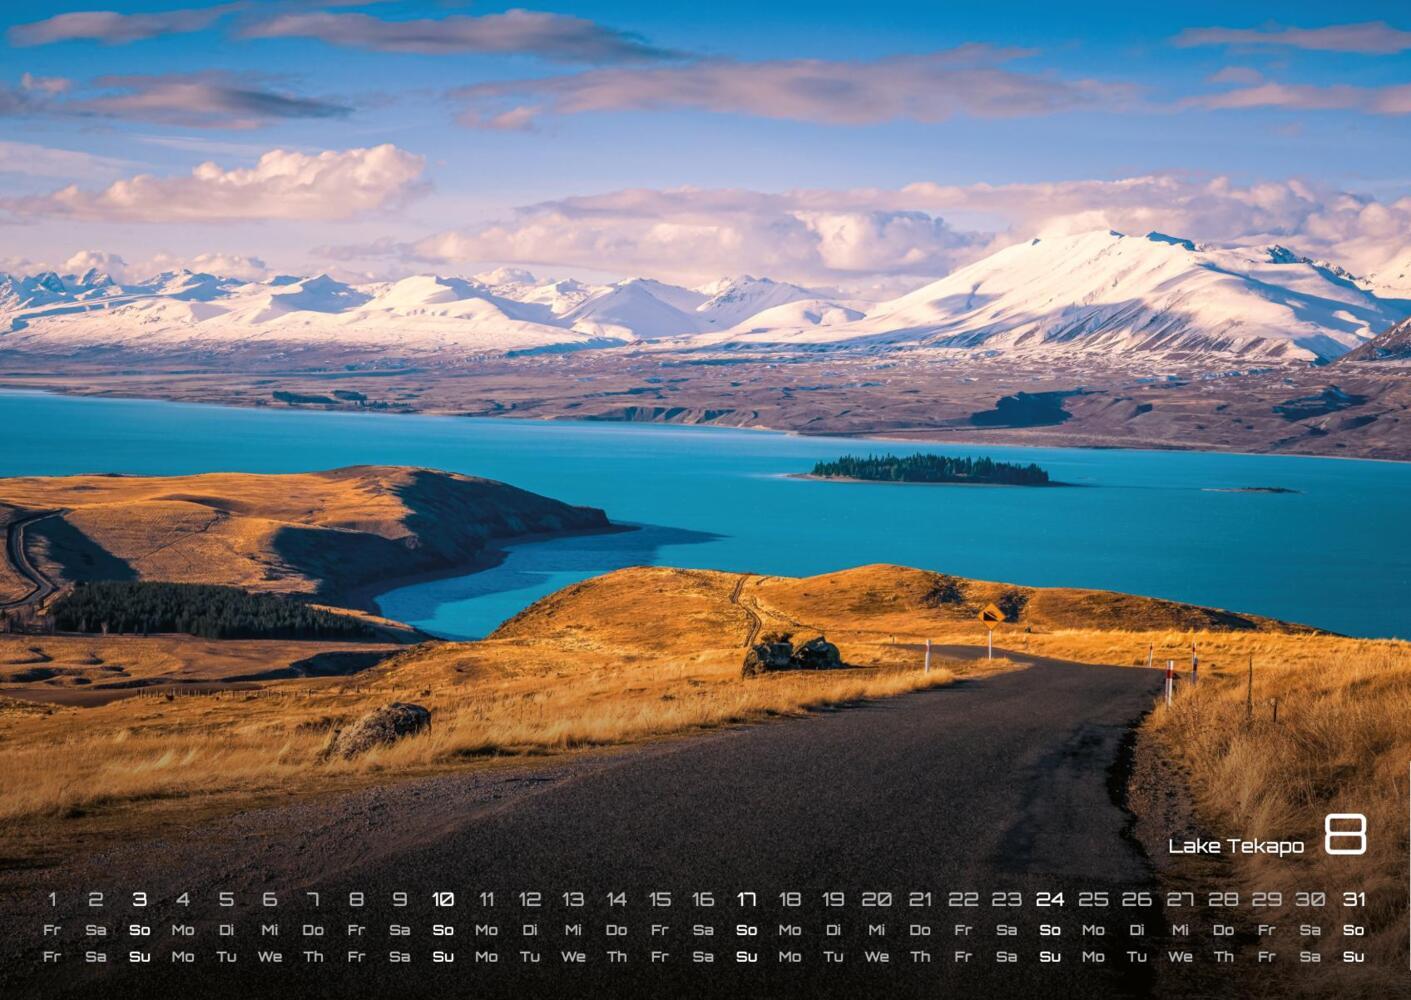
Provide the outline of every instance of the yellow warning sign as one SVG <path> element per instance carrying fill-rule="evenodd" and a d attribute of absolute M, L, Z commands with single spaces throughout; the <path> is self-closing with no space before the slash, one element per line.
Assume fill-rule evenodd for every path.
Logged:
<path fill-rule="evenodd" d="M 998 623 L 1005 621 L 1006 616 L 1002 610 L 994 603 L 990 603 L 980 611 L 978 617 L 981 622 L 985 624 L 987 628 L 993 630 Z"/>

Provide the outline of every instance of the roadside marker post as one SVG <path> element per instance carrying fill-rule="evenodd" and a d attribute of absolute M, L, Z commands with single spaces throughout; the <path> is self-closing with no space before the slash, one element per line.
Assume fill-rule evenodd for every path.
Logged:
<path fill-rule="evenodd" d="M 928 637 L 925 641 L 924 673 L 929 673 L 931 666 L 931 641 Z"/>
<path fill-rule="evenodd" d="M 987 658 L 993 660 L 993 633 L 997 624 L 1006 620 L 1004 612 L 995 603 L 990 603 L 980 611 L 977 617 L 986 627 L 988 631 L 987 646 Z"/>
<path fill-rule="evenodd" d="M 1171 705 L 1172 699 L 1174 680 L 1174 660 L 1168 658 L 1165 682 L 1165 702 L 1168 707 Z"/>
<path fill-rule="evenodd" d="M 1195 685 L 1198 679 L 1198 657 L 1195 643 L 1192 641 L 1191 652 L 1191 679 L 1192 685 Z"/>

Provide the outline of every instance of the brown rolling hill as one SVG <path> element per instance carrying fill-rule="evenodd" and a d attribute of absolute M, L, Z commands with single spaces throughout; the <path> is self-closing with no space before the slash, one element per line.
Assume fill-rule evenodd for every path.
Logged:
<path fill-rule="evenodd" d="M 574 506 L 492 480 L 422 468 L 358 466 L 329 471 L 278 475 L 226 473 L 165 477 L 99 475 L 0 479 L 0 508 L 64 512 L 30 527 L 26 550 L 37 567 L 57 583 L 90 580 L 152 580 L 230 585 L 253 590 L 317 596 L 333 601 L 346 600 L 352 590 L 386 580 L 483 561 L 497 544 L 528 536 L 607 529 L 610 525 L 601 509 Z"/>
<path fill-rule="evenodd" d="M 1036 588 L 969 579 L 893 565 L 870 565 L 802 579 L 663 567 L 631 567 L 586 580 L 542 598 L 512 618 L 484 641 L 417 647 L 385 662 L 369 674 L 368 682 L 394 688 L 454 688 L 486 682 L 542 684 L 546 678 L 602 676 L 607 690 L 634 676 L 634 684 L 651 685 L 688 676 L 707 684 L 737 677 L 747 642 L 770 633 L 789 634 L 799 641 L 821 634 L 838 645 L 847 663 L 867 667 L 897 665 L 917 659 L 905 646 L 921 640 L 981 642 L 985 633 L 976 616 L 988 603 L 996 603 L 1009 617 L 997 633 L 997 644 L 1074 632 L 1110 634 L 1125 633 L 1243 633 L 1282 637 L 1323 634 L 1312 628 L 1251 615 L 1114 592 L 1068 588 Z"/>
<path fill-rule="evenodd" d="M 1311 628 L 1252 615 L 1115 592 L 1070 588 L 1038 588 L 970 579 L 894 565 L 876 564 L 805 578 L 748 575 L 655 567 L 632 567 L 581 582 L 543 598 L 501 626 L 490 638 L 509 639 L 551 635 L 609 636 L 618 642 L 635 633 L 645 643 L 666 642 L 668 634 L 694 641 L 743 642 L 747 607 L 759 615 L 764 630 L 832 632 L 843 631 L 914 631 L 918 628 L 976 622 L 979 610 L 994 602 L 1007 614 L 1006 628 L 1162 630 L 1313 632 Z M 735 601 L 730 594 L 743 575 L 743 584 Z"/>

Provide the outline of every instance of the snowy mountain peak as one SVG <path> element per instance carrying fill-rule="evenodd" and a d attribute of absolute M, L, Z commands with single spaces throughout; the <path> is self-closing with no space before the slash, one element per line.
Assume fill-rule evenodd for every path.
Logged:
<path fill-rule="evenodd" d="M 746 275 L 733 279 L 725 279 L 705 287 L 714 289 L 710 298 L 695 309 L 701 315 L 707 328 L 726 329 L 735 326 L 754 315 L 788 303 L 815 297 L 815 293 L 799 286 Z"/>
<path fill-rule="evenodd" d="M 251 282 L 187 270 L 166 272 L 139 284 L 116 284 L 105 274 L 0 276 L 0 350 L 68 350 L 96 345 L 154 351 L 227 350 L 250 343 L 330 345 L 349 350 L 416 352 L 554 351 L 655 341 L 678 347 L 792 350 L 973 352 L 1061 364 L 1079 357 L 1098 365 L 1129 355 L 1175 362 L 1203 358 L 1303 362 L 1335 359 L 1411 314 L 1411 300 L 1376 296 L 1367 282 L 1278 246 L 1218 248 L 1157 232 L 1136 237 L 1102 230 L 1019 242 L 900 297 L 876 304 L 830 299 L 799 285 L 744 274 L 688 289 L 646 277 L 595 285 L 571 279 L 541 281 L 523 268 L 502 268 L 469 278 L 422 274 L 387 282 L 347 284 L 326 274 Z"/>
<path fill-rule="evenodd" d="M 876 306 L 862 319 L 841 324 L 792 326 L 761 330 L 753 323 L 737 338 L 744 342 L 858 349 L 906 345 L 1003 354 L 1018 357 L 1109 356 L 1134 353 L 1184 359 L 1208 356 L 1297 361 L 1329 360 L 1345 353 L 1404 316 L 1403 304 L 1377 298 L 1365 289 L 1310 266 L 1290 267 L 1260 248 L 1216 249 L 1157 233 L 1135 239 L 1109 230 L 1042 238 L 1008 247 L 904 296 Z"/>

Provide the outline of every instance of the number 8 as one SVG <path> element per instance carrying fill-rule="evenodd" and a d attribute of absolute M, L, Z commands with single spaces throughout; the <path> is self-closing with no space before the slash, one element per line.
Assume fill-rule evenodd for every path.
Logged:
<path fill-rule="evenodd" d="M 1325 832 L 1324 849 L 1327 855 L 1364 855 L 1367 849 L 1367 819 L 1364 814 L 1346 813 L 1335 813 L 1325 815 L 1324 828 Z M 1355 824 L 1355 829 L 1335 829 L 1335 823 L 1350 822 Z M 1351 840 L 1357 843 L 1355 847 L 1335 847 L 1335 842 Z"/>

